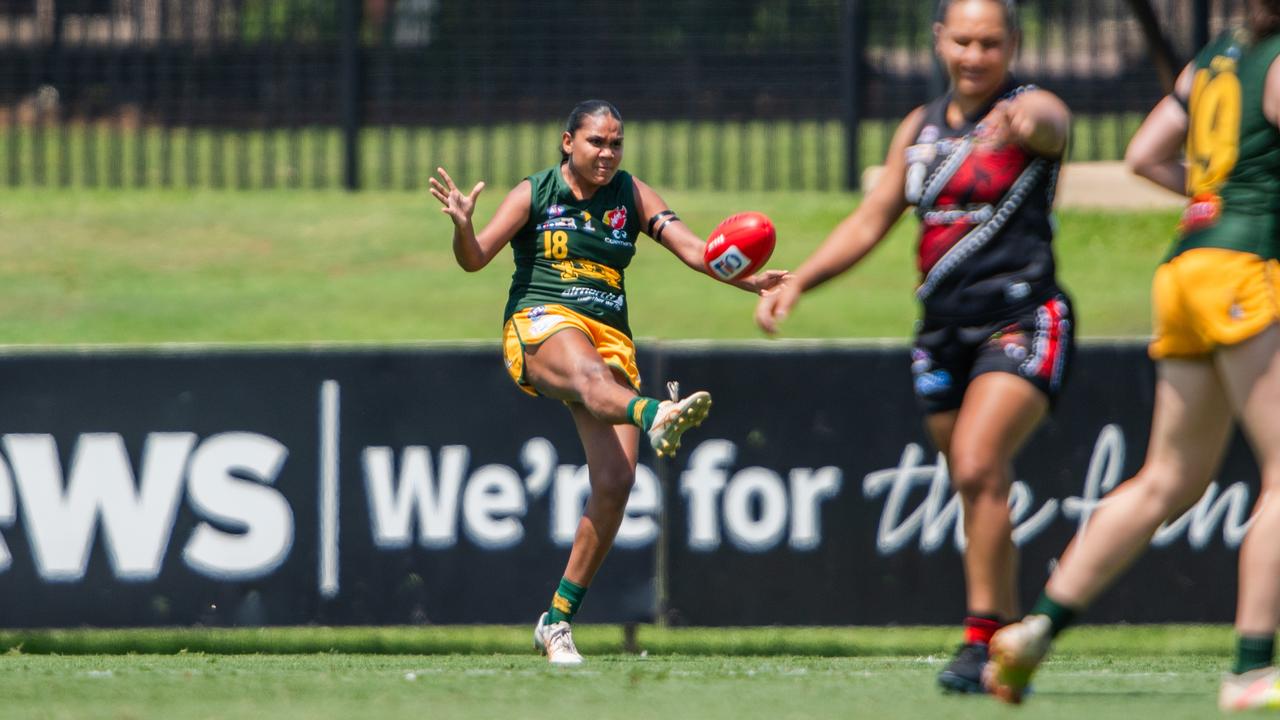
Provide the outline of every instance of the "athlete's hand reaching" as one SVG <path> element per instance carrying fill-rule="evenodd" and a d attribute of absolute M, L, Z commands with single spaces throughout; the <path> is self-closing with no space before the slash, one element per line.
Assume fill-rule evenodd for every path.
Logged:
<path fill-rule="evenodd" d="M 444 183 L 440 182 L 434 177 L 430 177 L 430 192 L 443 205 L 442 212 L 450 216 L 456 226 L 463 227 L 470 223 L 475 207 L 477 197 L 486 185 L 483 181 L 478 182 L 469 194 L 463 195 L 443 167 L 438 167 L 437 171 Z"/>
<path fill-rule="evenodd" d="M 801 295 L 802 289 L 794 276 L 788 273 L 782 277 L 771 287 L 762 291 L 756 308 L 755 317 L 756 323 L 762 330 L 771 335 L 777 333 L 779 323 L 784 320 Z"/>
<path fill-rule="evenodd" d="M 787 270 L 774 269 L 760 272 L 743 279 L 740 285 L 743 289 L 759 294 L 763 294 L 777 286 L 790 276 Z"/>
<path fill-rule="evenodd" d="M 979 142 L 988 142 L 998 147 L 1011 143 L 1021 146 L 1038 155 L 1049 157 L 1059 157 L 1064 151 L 1070 123 L 1070 113 L 1060 99 L 1044 90 L 1031 90 L 1022 93 L 1011 99 L 998 101 L 979 126 L 984 129 L 979 134 Z"/>

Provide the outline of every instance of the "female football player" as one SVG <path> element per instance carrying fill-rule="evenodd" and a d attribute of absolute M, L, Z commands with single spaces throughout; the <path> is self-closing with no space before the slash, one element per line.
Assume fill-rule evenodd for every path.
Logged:
<path fill-rule="evenodd" d="M 1190 199 L 1171 250 L 1153 280 L 1154 338 L 1148 352 L 1157 363 L 1157 381 L 1148 454 L 1138 474 L 1107 495 L 1066 551 L 1030 616 L 996 635 L 988 680 L 999 698 L 1017 703 L 1052 640 L 1140 554 L 1162 522 L 1177 517 L 1202 497 L 1222 457 L 1235 419 L 1239 419 L 1261 469 L 1261 493 L 1240 551 L 1236 665 L 1220 686 L 1219 705 L 1225 711 L 1280 707 L 1280 672 L 1274 665 L 1274 638 L 1280 611 L 1280 359 L 1280 138 L 1280 0 L 1249 0 L 1246 29 L 1228 31 L 1208 45 L 1180 75 L 1175 92 L 1158 103 L 1129 145 L 1125 160 L 1136 173 Z"/>
<path fill-rule="evenodd" d="M 573 642 L 571 623 L 618 530 L 635 476 L 639 435 L 642 431 L 659 456 L 673 456 L 686 429 L 701 423 L 711 406 L 710 394 L 699 391 L 681 399 L 674 383 L 669 383 L 670 401 L 640 395 L 640 378 L 629 324 L 624 272 L 636 251 L 639 234 L 645 232 L 690 267 L 702 273 L 704 244 L 649 186 L 620 169 L 623 153 L 623 124 L 619 112 L 608 102 L 594 100 L 581 103 L 571 111 L 561 139 L 562 162 L 527 178 L 508 193 L 483 231 L 476 232 L 471 219 L 483 182 L 464 195 L 442 167 L 431 181 L 431 192 L 454 223 L 453 250 L 458 264 L 469 273 L 483 269 L 508 243 L 512 245 L 515 269 L 505 310 L 503 340 L 506 367 L 512 379 L 523 392 L 564 401 L 572 415 L 588 461 L 591 490 L 562 579 L 548 609 L 535 626 L 534 643 L 555 664 L 578 664 L 583 661 Z M 774 287 L 786 273 L 769 271 L 731 281 L 737 286 L 757 293 Z"/>
<path fill-rule="evenodd" d="M 921 222 L 917 261 L 921 279 L 916 294 L 923 307 L 912 353 L 913 387 L 926 415 L 927 432 L 945 457 L 952 484 L 962 499 L 967 613 L 963 642 L 951 663 L 939 674 L 939 683 L 948 691 L 979 692 L 991 634 L 1019 612 L 1016 594 L 1016 555 L 1008 506 L 1014 456 L 1047 413 L 1064 380 L 1073 349 L 1073 315 L 1070 302 L 1056 280 L 1050 214 L 1055 183 L 1068 135 L 1069 111 L 1051 92 L 1018 82 L 1009 71 L 1019 41 L 1015 5 L 1011 0 L 942 0 L 934 28 L 936 50 L 950 76 L 950 91 L 907 115 L 892 140 L 882 177 L 861 203 L 791 277 L 759 301 L 755 318 L 764 331 L 774 333 L 803 293 L 851 268 L 879 243 L 910 204 Z"/>

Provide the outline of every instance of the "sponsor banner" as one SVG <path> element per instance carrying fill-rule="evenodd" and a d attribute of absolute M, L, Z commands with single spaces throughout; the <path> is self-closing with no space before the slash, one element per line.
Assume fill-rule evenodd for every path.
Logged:
<path fill-rule="evenodd" d="M 530 623 L 546 608 L 565 564 L 591 482 L 571 418 L 559 402 L 527 397 L 510 385 L 496 347 L 476 349 L 14 353 L 0 360 L 0 594 L 4 626 L 472 623 Z M 959 504 L 926 437 L 912 391 L 908 349 L 770 345 L 770 349 L 648 348 L 639 357 L 649 393 L 670 379 L 714 393 L 711 419 L 688 435 L 675 461 L 658 461 L 646 448 L 617 541 L 583 606 L 584 622 L 645 621 L 661 611 L 674 622 L 709 625 L 947 623 L 964 614 Z M 1023 564 L 1022 601 L 1032 602 L 1056 557 L 1105 492 L 1137 469 L 1145 448 L 1154 378 L 1141 346 L 1083 346 L 1061 404 L 1018 459 L 1012 510 Z M 1156 547 L 1086 618 L 1095 621 L 1225 621 L 1232 616 L 1236 553 L 1257 488 L 1255 467 L 1238 437 L 1219 476 L 1199 504 L 1157 534 Z"/>
<path fill-rule="evenodd" d="M 532 622 L 547 607 L 565 564 L 589 483 L 571 418 L 559 403 L 525 398 L 506 378 L 497 349 L 444 351 L 135 353 L 16 355 L 0 358 L 0 539 L 1 624 L 12 627 L 83 625 Z M 612 622 L 652 619 L 654 606 L 654 547 L 661 498 L 655 473 L 643 467 L 616 545 L 580 617 Z"/>
<path fill-rule="evenodd" d="M 912 390 L 908 349 L 828 350 L 785 347 L 777 352 L 720 352 L 709 362 L 704 352 L 671 351 L 665 357 L 666 372 L 691 387 L 707 387 L 716 399 L 713 413 L 672 471 L 668 487 L 670 543 L 667 615 L 672 622 L 703 625 L 955 623 L 965 615 L 961 512 L 943 463 L 929 444 Z M 1026 608 L 1037 598 L 1056 559 L 1105 493 L 1138 469 L 1146 449 L 1155 373 L 1140 344 L 1081 347 L 1060 404 L 1017 459 L 1011 505 L 1021 562 L 1020 598 Z M 1257 490 L 1257 470 L 1242 439 L 1235 437 L 1222 471 L 1195 507 L 1157 532 L 1152 550 L 1084 616 L 1087 622 L 1228 622 L 1233 618 L 1236 555 Z"/>

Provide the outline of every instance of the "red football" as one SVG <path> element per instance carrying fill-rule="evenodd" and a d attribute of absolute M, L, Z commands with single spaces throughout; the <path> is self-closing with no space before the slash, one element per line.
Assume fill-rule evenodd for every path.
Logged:
<path fill-rule="evenodd" d="M 768 261 L 775 247 L 776 235 L 772 222 L 765 214 L 757 212 L 745 212 L 731 216 L 720 223 L 713 231 L 704 250 L 704 262 L 708 273 L 721 280 L 726 281 L 753 273 Z"/>

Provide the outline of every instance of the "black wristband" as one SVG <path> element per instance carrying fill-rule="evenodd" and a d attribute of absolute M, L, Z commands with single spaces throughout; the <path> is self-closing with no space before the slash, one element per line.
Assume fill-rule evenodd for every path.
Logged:
<path fill-rule="evenodd" d="M 1189 116 L 1189 99 L 1185 99 L 1180 96 L 1175 92 L 1169 94 L 1169 96 L 1177 102 Z"/>

